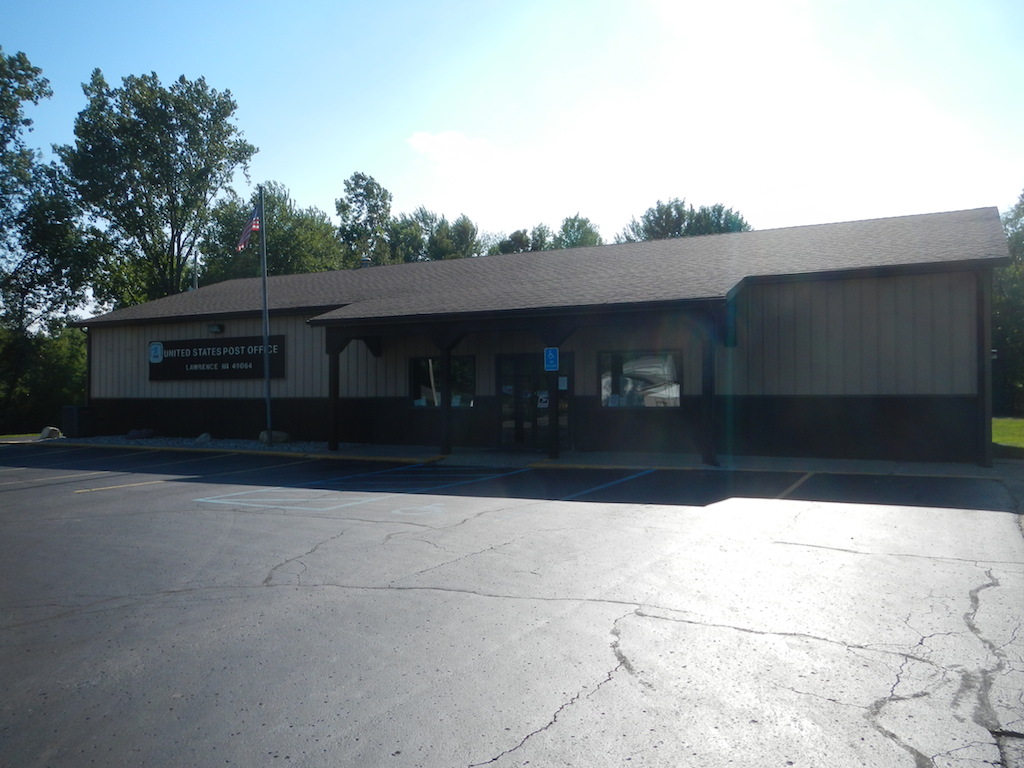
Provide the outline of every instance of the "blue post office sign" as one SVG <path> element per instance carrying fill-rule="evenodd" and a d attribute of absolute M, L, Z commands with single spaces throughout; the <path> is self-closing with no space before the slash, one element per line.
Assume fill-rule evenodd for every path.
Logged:
<path fill-rule="evenodd" d="M 233 379 L 258 379 L 264 376 L 262 336 L 230 338 L 151 341 L 148 346 L 149 381 Z M 286 374 L 285 353 L 285 335 L 270 336 L 268 348 L 271 378 L 284 378 Z"/>

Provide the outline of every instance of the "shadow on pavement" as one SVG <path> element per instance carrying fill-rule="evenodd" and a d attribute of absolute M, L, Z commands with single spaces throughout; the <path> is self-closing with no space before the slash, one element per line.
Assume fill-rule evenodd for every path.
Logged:
<path fill-rule="evenodd" d="M 757 498 L 970 509 L 1015 512 L 1016 504 L 1005 484 L 996 478 L 866 474 L 769 470 L 675 469 L 455 466 L 431 464 L 412 465 L 390 461 L 337 460 L 294 455 L 162 450 L 128 447 L 79 447 L 50 444 L 42 445 L 0 445 L 0 500 L 4 491 L 22 489 L 29 485 L 52 487 L 64 484 L 76 487 L 129 485 L 135 476 L 169 477 L 177 481 L 253 487 L 297 487 L 344 492 L 444 495 L 617 503 L 705 506 L 730 498 Z"/>

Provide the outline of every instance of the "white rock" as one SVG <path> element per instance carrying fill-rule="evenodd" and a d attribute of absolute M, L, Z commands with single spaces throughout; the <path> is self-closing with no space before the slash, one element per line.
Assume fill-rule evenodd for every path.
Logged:
<path fill-rule="evenodd" d="M 288 443 L 290 439 L 290 437 L 287 433 L 275 430 L 270 434 L 265 430 L 260 433 L 259 440 L 262 444 L 267 444 L 271 442 L 274 444 Z M 272 437 L 272 440 L 268 439 Z"/>

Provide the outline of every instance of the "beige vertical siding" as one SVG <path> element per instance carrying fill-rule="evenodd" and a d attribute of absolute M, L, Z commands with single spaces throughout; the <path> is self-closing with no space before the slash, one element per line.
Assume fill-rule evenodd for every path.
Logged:
<path fill-rule="evenodd" d="M 581 328 L 560 346 L 561 353 L 574 359 L 575 394 L 594 396 L 599 393 L 598 353 L 604 351 L 676 351 L 680 356 L 677 362 L 681 368 L 684 394 L 699 394 L 701 386 L 701 352 L 699 339 L 685 319 L 680 319 L 651 334 L 637 334 L 627 327 L 616 329 Z M 384 338 L 381 358 L 375 358 L 361 341 L 352 342 L 340 356 L 340 392 L 342 397 L 409 397 L 409 358 L 439 356 L 439 352 L 426 336 Z M 469 333 L 453 351 L 453 355 L 473 355 L 476 362 L 476 395 L 493 396 L 497 392 L 496 369 L 498 355 L 532 354 L 541 359 L 543 345 L 537 336 L 529 333 L 512 332 L 508 333 Z"/>
<path fill-rule="evenodd" d="M 721 350 L 719 357 L 719 391 L 747 395 L 976 395 L 975 277 L 971 272 L 944 274 L 791 282 L 747 286 L 737 298 L 737 347 Z"/>
<path fill-rule="evenodd" d="M 946 274 L 755 284 L 743 288 L 736 301 L 737 346 L 718 349 L 718 392 L 742 395 L 853 396 L 890 395 L 976 395 L 975 276 L 970 272 Z M 206 321 L 92 329 L 92 395 L 97 398 L 262 398 L 262 380 L 151 382 L 148 378 L 148 343 L 155 340 L 204 339 L 261 335 L 260 318 L 226 320 L 224 334 L 210 335 Z M 630 327 L 580 327 L 560 348 L 574 360 L 575 394 L 593 396 L 599 393 L 598 354 L 603 351 L 677 351 L 684 396 L 701 394 L 701 341 L 696 329 L 683 313 L 643 332 Z M 342 397 L 409 397 L 409 358 L 435 356 L 440 353 L 426 336 L 384 338 L 381 357 L 375 357 L 361 340 L 350 343 L 341 356 L 339 386 Z M 286 335 L 287 378 L 271 382 L 274 397 L 326 397 L 328 377 L 323 328 L 307 326 L 305 316 L 271 318 L 271 333 Z M 477 395 L 496 395 L 496 357 L 507 354 L 542 354 L 543 343 L 532 333 L 468 333 L 453 354 L 476 356 Z"/>
<path fill-rule="evenodd" d="M 220 335 L 208 332 L 209 320 L 193 322 L 111 327 L 96 326 L 90 329 L 92 356 L 92 396 L 98 398 L 261 398 L 263 394 L 263 379 L 203 381 L 149 381 L 148 346 L 150 342 L 195 339 L 215 341 L 219 338 L 262 335 L 260 318 L 220 320 L 226 329 Z M 272 395 L 276 397 L 325 397 L 327 392 L 327 371 L 323 329 L 306 326 L 305 317 L 272 317 L 270 323 L 271 335 L 286 335 L 286 378 L 272 380 Z"/>

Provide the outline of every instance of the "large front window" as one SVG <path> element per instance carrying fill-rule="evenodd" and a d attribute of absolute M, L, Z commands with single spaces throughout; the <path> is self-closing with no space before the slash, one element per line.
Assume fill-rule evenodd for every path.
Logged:
<path fill-rule="evenodd" d="M 675 352 L 603 352 L 598 355 L 601 387 L 601 405 L 607 407 L 666 407 L 679 405 L 680 391 L 680 377 Z"/>
<path fill-rule="evenodd" d="M 438 407 L 442 404 L 443 380 L 443 367 L 441 358 L 410 358 L 410 375 L 411 393 L 415 407 Z M 472 407 L 476 387 L 475 383 L 476 375 L 475 356 L 452 356 L 452 375 L 451 406 L 456 407 Z"/>

